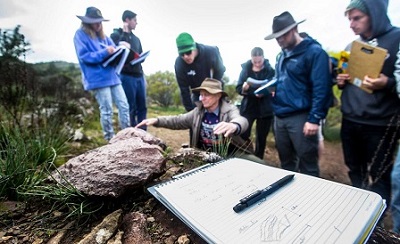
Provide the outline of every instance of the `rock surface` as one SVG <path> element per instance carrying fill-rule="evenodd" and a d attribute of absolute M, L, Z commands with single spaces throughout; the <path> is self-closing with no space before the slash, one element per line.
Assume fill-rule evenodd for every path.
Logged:
<path fill-rule="evenodd" d="M 103 244 L 107 243 L 115 234 L 117 231 L 121 216 L 122 212 L 122 210 L 118 209 L 120 210 L 117 210 L 105 217 L 103 221 L 98 225 L 87 235 L 82 240 L 77 243 L 79 244 L 93 244 L 91 243 Z"/>
<path fill-rule="evenodd" d="M 53 179 L 60 183 L 65 183 L 64 179 L 66 180 L 80 191 L 89 196 L 113 197 L 117 198 L 131 189 L 143 186 L 146 183 L 163 173 L 165 169 L 165 160 L 162 154 L 161 141 L 140 129 L 129 128 L 121 131 L 111 140 L 109 144 L 87 152 L 71 159 L 52 173 Z"/>

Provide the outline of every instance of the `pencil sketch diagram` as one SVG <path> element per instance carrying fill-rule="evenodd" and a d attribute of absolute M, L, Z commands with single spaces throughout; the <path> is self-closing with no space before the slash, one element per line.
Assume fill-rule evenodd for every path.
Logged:
<path fill-rule="evenodd" d="M 291 223 L 289 219 L 285 213 L 284 215 L 280 217 L 276 215 L 270 215 L 262 222 L 261 227 L 261 234 L 260 238 L 262 242 L 266 242 L 281 241 L 283 238 L 286 231 L 291 225 Z"/>

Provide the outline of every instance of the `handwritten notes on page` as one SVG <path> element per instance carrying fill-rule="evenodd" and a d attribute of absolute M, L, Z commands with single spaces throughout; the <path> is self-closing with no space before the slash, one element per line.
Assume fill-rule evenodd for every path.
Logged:
<path fill-rule="evenodd" d="M 207 242 L 212 243 L 346 243 L 361 243 L 366 241 L 377 221 L 385 208 L 385 203 L 378 194 L 349 186 L 301 174 L 296 173 L 293 181 L 259 202 L 239 213 L 234 212 L 232 208 L 244 197 L 257 190 L 264 188 L 288 174 L 294 174 L 292 172 L 259 164 L 244 159 L 232 158 L 203 168 L 170 181 L 149 188 L 148 190 L 170 210 Z"/>

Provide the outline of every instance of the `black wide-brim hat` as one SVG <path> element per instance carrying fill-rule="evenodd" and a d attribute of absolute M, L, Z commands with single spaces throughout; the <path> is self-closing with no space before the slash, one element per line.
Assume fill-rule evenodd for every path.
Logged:
<path fill-rule="evenodd" d="M 104 21 L 110 21 L 108 20 L 103 18 L 101 11 L 95 7 L 88 7 L 86 11 L 86 12 L 85 16 L 79 16 L 77 15 L 78 18 L 82 20 L 83 23 L 90 24 L 98 23 Z"/>
<path fill-rule="evenodd" d="M 269 35 L 264 38 L 266 40 L 277 38 L 283 35 L 295 27 L 299 24 L 304 22 L 306 20 L 305 19 L 298 22 L 295 21 L 293 17 L 289 12 L 286 11 L 281 14 L 277 16 L 274 17 L 272 27 L 273 33 Z"/>

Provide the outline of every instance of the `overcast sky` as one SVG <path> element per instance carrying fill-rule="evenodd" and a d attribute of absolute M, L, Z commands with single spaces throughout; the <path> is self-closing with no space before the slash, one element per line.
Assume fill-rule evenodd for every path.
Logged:
<path fill-rule="evenodd" d="M 265 56 L 275 65 L 275 56 L 280 50 L 275 40 L 265 41 L 264 37 L 272 32 L 272 18 L 286 10 L 292 13 L 297 22 L 306 18 L 306 22 L 299 25 L 299 31 L 306 32 L 321 43 L 325 50 L 340 51 L 355 38 L 347 19 L 344 15 L 344 11 L 350 0 L 321 1 L 299 0 L 295 1 L 291 0 L 176 0 L 79 0 L 0 0 L 0 28 L 13 28 L 21 24 L 21 32 L 31 44 L 32 52 L 27 55 L 27 62 L 64 61 L 77 63 L 73 40 L 74 33 L 80 26 L 80 21 L 75 15 L 85 15 L 87 6 L 94 6 L 100 9 L 104 17 L 111 21 L 102 23 L 106 33 L 109 36 L 114 28 L 122 26 L 121 14 L 124 10 L 129 9 L 137 14 L 138 24 L 135 33 L 141 40 L 144 51 L 150 50 L 150 55 L 143 64 L 145 73 L 150 74 L 160 71 L 174 71 L 174 62 L 177 55 L 175 39 L 181 32 L 189 32 L 197 42 L 209 45 L 215 45 L 219 47 L 224 63 L 227 69 L 226 74 L 232 81 L 237 79 L 241 69 L 240 65 L 250 58 L 250 52 L 253 47 L 258 46 L 264 49 Z M 389 0 L 389 15 L 393 25 L 400 26 L 400 15 L 393 14 L 400 9 L 400 0 Z"/>

